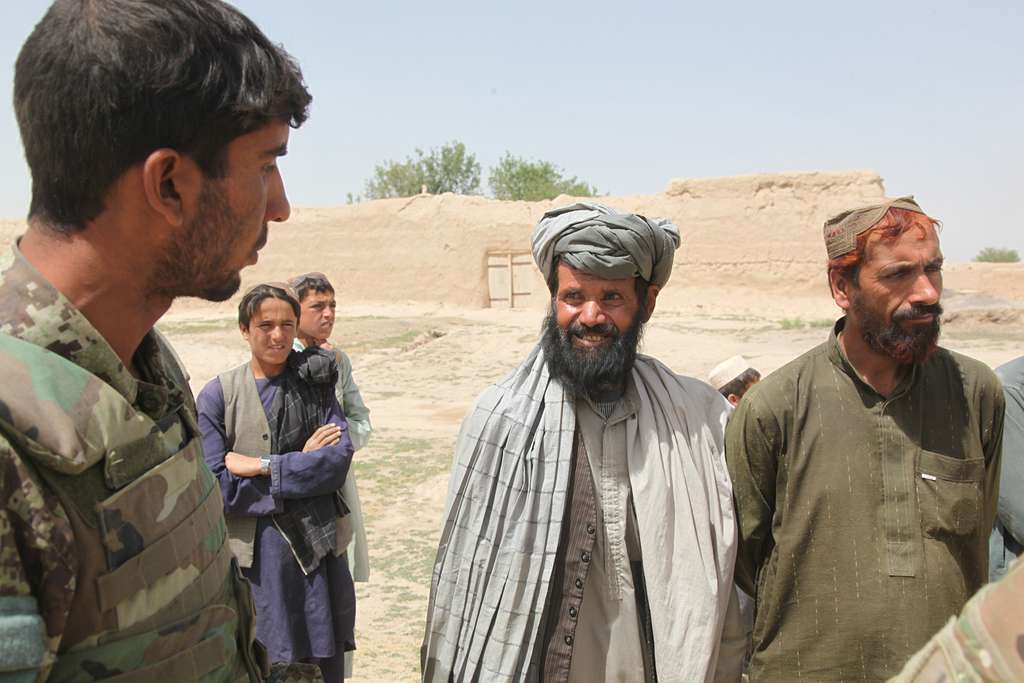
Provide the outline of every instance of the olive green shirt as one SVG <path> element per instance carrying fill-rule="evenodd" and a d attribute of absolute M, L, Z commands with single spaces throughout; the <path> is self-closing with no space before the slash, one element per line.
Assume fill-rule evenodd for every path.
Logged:
<path fill-rule="evenodd" d="M 1002 578 L 985 586 L 967 604 L 959 618 L 951 618 L 947 625 L 928 642 L 889 683 L 998 683 L 1024 680 L 1024 659 L 1021 652 L 1021 644 L 1024 640 L 1024 622 L 1021 618 L 1021 596 L 1024 592 L 1024 560 L 1015 560 Z"/>
<path fill-rule="evenodd" d="M 948 621 L 987 580 L 988 540 L 997 505 L 1004 404 L 1002 390 L 994 373 L 980 362 L 941 348 L 926 363 L 912 367 L 890 397 L 884 397 L 863 382 L 843 354 L 836 338 L 846 320 L 840 318 L 828 340 L 762 380 L 743 399 L 726 429 L 726 456 L 734 488 L 740 535 L 737 583 L 756 599 L 750 681 L 879 681 L 897 673 L 908 658 Z"/>

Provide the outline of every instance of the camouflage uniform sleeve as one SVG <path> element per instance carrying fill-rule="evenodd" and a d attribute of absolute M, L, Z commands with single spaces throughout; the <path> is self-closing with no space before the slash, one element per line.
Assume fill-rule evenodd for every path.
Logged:
<path fill-rule="evenodd" d="M 21 681 L 44 681 L 54 661 L 74 593 L 77 568 L 70 523 L 56 498 L 42 487 L 37 476 L 4 438 L 0 435 L 0 500 L 4 501 L 0 514 L 0 678 Z"/>

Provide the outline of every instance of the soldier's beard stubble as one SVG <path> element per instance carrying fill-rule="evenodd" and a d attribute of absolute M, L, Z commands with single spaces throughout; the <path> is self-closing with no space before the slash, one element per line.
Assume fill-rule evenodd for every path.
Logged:
<path fill-rule="evenodd" d="M 627 377 L 634 364 L 639 343 L 644 329 L 643 310 L 638 310 L 629 329 L 621 333 L 611 323 L 590 327 L 577 322 L 571 323 L 565 331 L 559 327 L 554 310 L 544 320 L 541 344 L 550 376 L 559 381 L 568 393 L 576 397 L 588 396 L 596 400 L 606 394 L 616 394 L 622 391 Z M 575 348 L 572 343 L 572 337 L 586 334 L 602 334 L 609 337 L 609 342 L 598 348 L 590 350 Z"/>
<path fill-rule="evenodd" d="M 238 291 L 241 283 L 239 271 L 230 269 L 228 265 L 232 258 L 237 258 L 240 247 L 238 241 L 242 235 L 242 220 L 231 210 L 224 192 L 212 183 L 207 183 L 199 194 L 197 215 L 183 230 L 182 238 L 161 254 L 145 291 L 149 297 L 172 299 L 183 296 L 193 296 L 213 302 L 225 301 Z M 267 242 L 268 228 L 265 222 L 254 248 L 259 249 Z"/>

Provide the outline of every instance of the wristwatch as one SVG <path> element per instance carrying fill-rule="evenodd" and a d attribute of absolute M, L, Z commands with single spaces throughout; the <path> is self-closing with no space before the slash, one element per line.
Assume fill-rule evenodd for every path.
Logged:
<path fill-rule="evenodd" d="M 263 476 L 270 476 L 271 472 L 271 467 L 270 465 L 271 461 L 269 457 L 265 457 L 260 459 L 261 468 L 259 473 Z"/>

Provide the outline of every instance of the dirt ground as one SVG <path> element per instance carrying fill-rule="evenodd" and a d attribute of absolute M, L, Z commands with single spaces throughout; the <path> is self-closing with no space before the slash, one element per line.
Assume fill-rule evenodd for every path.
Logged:
<path fill-rule="evenodd" d="M 514 368 L 536 341 L 542 320 L 541 311 L 465 310 L 417 305 L 408 307 L 349 306 L 341 309 L 333 340 L 349 352 L 375 431 L 368 446 L 357 453 L 355 467 L 367 521 L 371 563 L 371 581 L 358 584 L 356 681 L 391 683 L 417 680 L 419 651 L 433 559 L 440 530 L 449 469 L 460 420 L 475 397 L 485 386 Z M 765 374 L 827 338 L 835 311 L 828 296 L 799 298 L 723 296 L 721 291 L 687 291 L 687 306 L 655 312 L 644 339 L 644 349 L 681 373 L 703 377 L 716 362 L 738 352 L 744 354 Z M 182 302 L 158 326 L 169 336 L 191 373 L 195 392 L 213 376 L 248 359 L 248 351 L 237 331 L 232 306 Z M 980 300 L 974 295 L 949 292 L 945 300 L 948 321 L 944 327 L 942 344 L 995 366 L 1023 354 L 1024 322 L 1019 303 Z"/>

